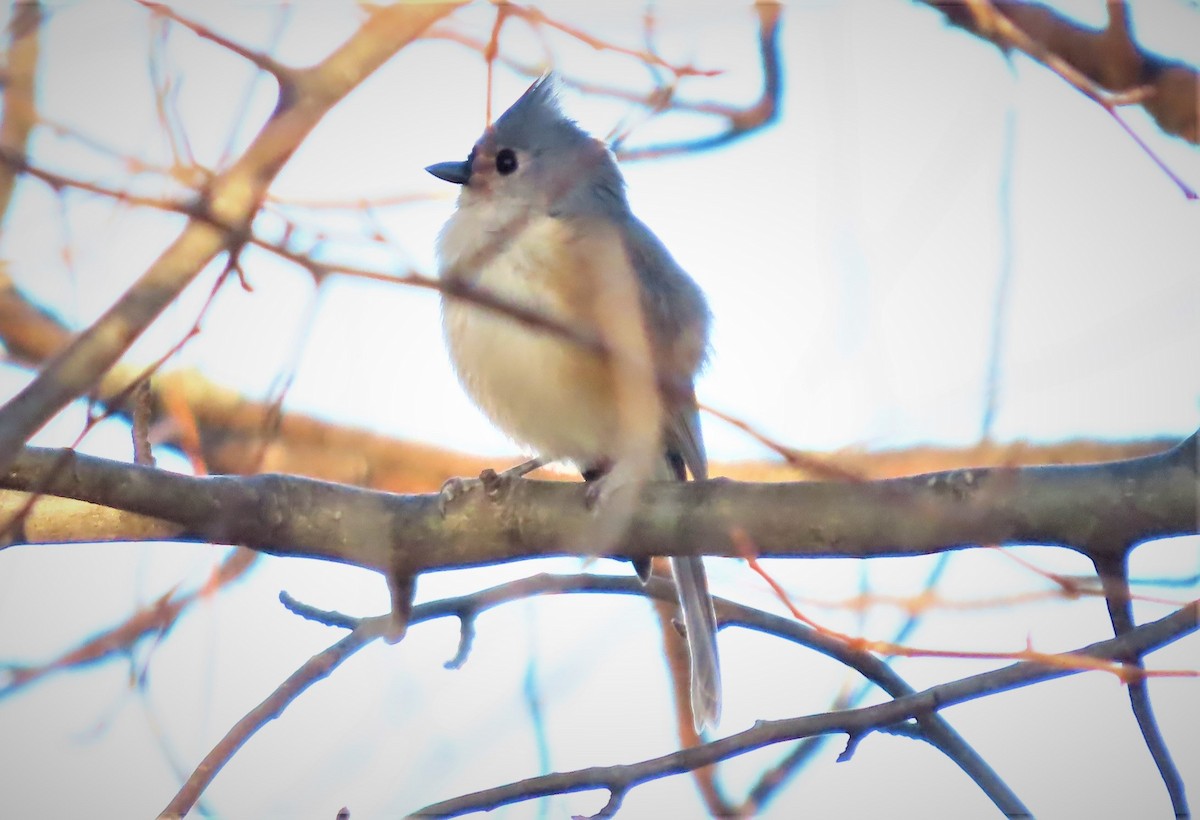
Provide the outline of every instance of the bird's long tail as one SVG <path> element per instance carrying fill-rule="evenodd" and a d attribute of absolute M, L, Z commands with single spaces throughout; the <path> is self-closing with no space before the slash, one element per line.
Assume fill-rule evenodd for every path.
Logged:
<path fill-rule="evenodd" d="M 712 598 L 709 592 L 706 573 L 702 558 L 693 556 L 674 557 L 670 560 L 682 612 L 690 658 L 691 704 L 696 731 L 700 732 L 707 728 L 715 728 L 719 721 L 721 709 L 721 683 L 716 638 L 717 628 Z"/>
<path fill-rule="evenodd" d="M 717 726 L 720 718 L 722 694 L 717 641 L 717 626 L 713 602 L 708 586 L 707 576 L 702 557 L 697 556 L 673 556 L 670 560 L 683 619 L 690 659 L 690 697 L 695 729 L 698 733 Z M 694 413 L 689 417 L 688 435 L 676 435 L 676 439 L 686 444 L 678 455 L 669 450 L 660 468 L 665 473 L 664 477 L 686 480 L 688 466 L 696 477 L 702 479 L 707 477 L 707 466 L 699 436 L 698 420 Z"/>
<path fill-rule="evenodd" d="M 690 661 L 690 700 L 695 729 L 698 733 L 717 726 L 720 720 L 722 696 L 717 639 L 717 624 L 703 560 L 700 556 L 674 556 L 670 561 L 681 611 Z M 688 480 L 685 459 L 670 452 L 655 468 L 654 478 L 661 480 Z M 706 477 L 707 471 L 702 449 L 693 440 L 691 465 L 701 478 Z M 584 480 L 591 482 L 613 477 L 606 476 L 607 466 L 583 469 Z M 635 561 L 634 566 L 643 582 L 649 580 L 651 567 L 649 560 Z"/>

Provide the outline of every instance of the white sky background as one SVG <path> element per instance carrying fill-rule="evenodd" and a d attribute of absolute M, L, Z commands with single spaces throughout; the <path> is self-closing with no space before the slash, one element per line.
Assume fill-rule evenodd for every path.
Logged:
<path fill-rule="evenodd" d="M 713 363 L 699 384 L 701 399 L 794 446 L 812 448 L 972 442 L 979 435 L 1000 259 L 1006 121 L 1011 123 L 1012 276 L 995 434 L 998 439 L 1186 434 L 1200 425 L 1200 281 L 1196 263 L 1197 209 L 1105 113 L 1044 70 L 945 27 L 936 13 L 905 1 L 789 5 L 782 35 L 786 91 L 780 124 L 723 150 L 625 167 L 632 205 L 708 293 L 716 319 Z M 483 617 L 472 659 L 456 673 L 440 667 L 453 654 L 457 627 L 449 621 L 415 628 L 399 648 L 374 647 L 310 691 L 250 743 L 212 786 L 209 805 L 226 817 L 330 817 L 345 803 L 356 819 L 396 815 L 428 802 L 538 773 L 534 741 L 520 693 L 532 644 L 554 769 L 623 762 L 672 750 L 674 743 L 654 623 L 640 603 L 573 598 L 510 606 Z M 382 582 L 375 575 L 315 562 L 271 560 L 250 579 L 190 616 L 152 653 L 146 701 L 128 691 L 129 667 L 116 662 L 50 681 L 0 707 L 0 768 L 0 815 L 153 816 L 175 789 L 150 725 L 155 724 L 187 771 L 234 721 L 336 632 L 296 621 L 273 600 L 281 587 L 316 605 L 369 615 L 387 606 Z M 295 362 L 286 408 L 462 450 L 506 455 L 514 450 L 462 395 L 442 351 L 435 296 L 401 287 L 334 278 L 316 296 L 308 276 L 258 252 L 244 258 L 253 293 L 225 287 L 196 338 L 171 366 L 198 366 L 217 381 L 259 398 Z M 382 269 L 433 271 L 433 242 L 454 194 L 421 170 L 431 162 L 463 158 L 483 127 L 484 71 L 480 60 L 454 44 L 424 43 L 403 51 L 325 119 L 272 187 L 279 197 L 345 199 L 430 191 L 441 201 L 379 212 L 390 246 L 329 242 L 329 258 Z M 1167 805 L 1118 685 L 1091 675 L 950 710 L 947 715 L 1040 817 L 1163 815 Z M 10 549 L 0 560 L 0 661 L 43 660 L 185 578 L 200 579 L 217 551 L 201 546 Z M 24 182 L 8 216 L 0 252 L 20 286 L 82 328 L 124 291 L 177 232 L 180 220 L 68 195 L 68 237 L 60 230 L 62 206 L 43 185 Z M 147 73 L 149 24 L 133 3 L 54 4 L 40 72 L 42 113 L 128 155 L 166 163 Z M 849 764 L 833 765 L 840 737 L 774 806 L 774 816 L 990 816 L 978 791 L 936 753 L 905 739 L 871 737 Z M 721 733 L 738 732 L 756 719 L 824 710 L 843 678 L 827 661 L 769 639 L 730 633 L 721 636 L 727 703 Z M 685 96 L 750 102 L 759 87 L 753 15 L 740 6 L 662 7 L 659 46 L 668 59 L 727 70 L 723 78 L 684 85 Z M 911 642 L 969 649 L 1065 649 L 1109 635 L 1098 601 L 931 615 Z M 253 74 L 244 62 L 178 29 L 164 46 L 189 144 L 201 164 L 217 165 Z M 772 563 L 799 601 L 852 596 L 865 573 L 878 593 L 913 594 L 932 564 L 908 561 Z M 359 23 L 350 4 L 299 4 L 274 53 L 286 63 L 309 64 L 343 41 Z M 1200 10 L 1166 0 L 1133 8 L 1138 37 L 1148 48 L 1200 64 Z M 1151 687 L 1177 762 L 1200 801 L 1194 681 L 1164 681 Z M 1013 594 L 1041 583 L 994 553 L 955 556 L 941 590 L 952 598 Z M 162 192 L 150 176 L 135 180 L 95 151 L 42 131 L 32 149 L 39 164 L 150 193 Z M 275 3 L 180 6 L 242 43 L 265 45 L 280 16 Z M 633 62 L 556 40 L 561 68 L 597 81 L 642 88 L 647 74 Z M 186 332 L 219 269 L 214 267 L 135 347 L 129 360 L 149 362 Z M 638 45 L 641 5 L 618 3 L 587 11 L 553 10 L 600 35 Z M 1193 188 L 1200 188 L 1200 154 L 1129 109 L 1126 119 Z M 688 780 L 641 786 L 626 799 L 628 817 L 658 816 L 662 805 L 699 810 Z M 526 565 L 422 578 L 421 599 L 466 591 L 532 571 Z M 1135 573 L 1194 573 L 1196 544 L 1182 540 L 1139 549 Z M 773 609 L 760 583 L 737 561 L 710 561 L 717 592 Z M 637 111 L 564 93 L 565 110 L 600 135 Z M 704 429 L 713 459 L 769 457 L 759 444 L 709 418 Z M 866 621 L 812 605 L 831 626 L 887 639 L 899 615 L 881 606 Z M 898 667 L 918 687 L 985 668 L 915 660 Z M 635 132 L 632 144 L 696 135 L 697 120 L 671 116 Z M 127 459 L 128 436 L 116 423 L 93 433 L 82 449 Z M 274 104 L 272 83 L 259 79 L 233 154 Z M 1159 667 L 1200 667 L 1195 640 L 1152 657 Z M 724 767 L 734 795 L 777 750 Z M 536 62 L 541 51 L 515 22 L 502 43 L 515 56 Z M 1081 562 L 1046 549 L 1021 552 L 1052 570 L 1086 572 Z M 589 793 L 557 801 L 548 816 L 595 811 L 604 799 Z M 75 407 L 38 439 L 65 445 L 80 428 Z M 502 111 L 528 81 L 499 71 L 494 106 Z M 1101 2 L 1060 3 L 1083 21 L 1103 25 Z M 460 15 L 485 37 L 492 12 L 484 5 Z M 11 393 L 27 377 L 10 369 L 0 386 Z M 362 224 L 344 217 L 325 221 L 351 233 Z M 498 816 L 536 817 L 522 805 Z M 538 565 L 573 572 L 575 561 Z M 62 264 L 64 238 L 76 264 Z"/>

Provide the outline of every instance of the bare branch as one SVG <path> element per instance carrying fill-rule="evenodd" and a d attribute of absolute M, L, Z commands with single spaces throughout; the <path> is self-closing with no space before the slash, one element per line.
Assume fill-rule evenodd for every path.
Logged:
<path fill-rule="evenodd" d="M 1129 681 L 1128 688 L 1131 709 L 1149 753 L 1157 768 L 1171 802 L 1176 817 L 1189 817 L 1190 813 L 1183 781 L 1156 720 L 1145 680 L 1136 678 Z M 1103 588 L 1110 618 L 1116 636 L 1120 637 L 1135 632 L 1128 575 L 1128 563 L 1123 555 L 1115 558 L 1095 560 L 1095 566 Z M 1120 657 L 1121 661 L 1138 669 L 1144 668 L 1141 653 L 1131 653 Z"/>
<path fill-rule="evenodd" d="M 14 544 L 55 544 L 169 540 L 180 535 L 182 528 L 177 524 L 108 507 L 71 499 L 47 496 L 34 499 L 28 492 L 0 491 L 0 520 L 7 521 L 19 518 L 20 526 L 9 530 L 3 543 L 5 547 Z"/>
<path fill-rule="evenodd" d="M 868 734 L 957 704 L 999 692 L 1077 673 L 1079 669 L 1024 662 L 934 687 L 883 704 L 851 710 L 757 723 L 753 728 L 698 747 L 627 765 L 591 768 L 536 777 L 429 805 L 415 812 L 414 816 L 448 817 L 493 808 L 538 797 L 604 788 L 616 799 L 638 784 L 688 771 L 779 742 L 830 733 L 845 733 L 855 743 Z M 1071 653 L 1092 658 L 1112 658 L 1144 654 L 1197 630 L 1200 602 L 1193 602 L 1164 618 L 1141 627 L 1121 638 L 1096 643 Z"/>
<path fill-rule="evenodd" d="M 251 550 L 238 549 L 231 552 L 214 571 L 212 577 L 203 589 L 184 592 L 170 591 L 149 604 L 141 607 L 115 626 L 102 630 L 48 662 L 36 665 L 8 665 L 3 670 L 6 680 L 0 688 L 0 698 L 8 697 L 40 681 L 49 675 L 70 670 L 116 657 L 125 657 L 131 648 L 146 637 L 165 635 L 193 605 L 211 590 L 220 588 L 244 576 L 260 556 Z M 47 503 L 44 498 L 39 504 Z"/>
<path fill-rule="evenodd" d="M 127 292 L 95 323 L 83 332 L 28 385 L 0 410 L 0 469 L 9 466 L 29 437 L 70 401 L 90 389 L 141 333 L 202 269 L 221 252 L 240 245 L 272 179 L 311 130 L 332 107 L 392 55 L 419 36 L 424 29 L 456 8 L 454 4 L 398 5 L 374 11 L 357 33 L 322 62 L 295 75 L 296 94 L 292 100 L 281 97 L 279 105 L 240 159 L 213 180 L 200 205 L 221 223 L 239 228 L 234 234 L 214 229 L 206 220 L 192 219 L 178 237 Z"/>
<path fill-rule="evenodd" d="M 753 7 L 759 18 L 759 48 L 763 79 L 763 89 L 759 99 L 747 109 L 727 111 L 728 125 L 724 130 L 712 136 L 680 142 L 630 148 L 617 144 L 614 149 L 620 159 L 628 161 L 656 158 L 677 154 L 718 148 L 741 139 L 773 123 L 778 117 L 783 88 L 783 72 L 778 40 L 783 10 L 783 4 L 771 2 L 759 2 Z"/>
<path fill-rule="evenodd" d="M 29 135 L 37 118 L 36 109 L 35 85 L 43 7 L 37 2 L 16 2 L 8 25 L 10 40 L 3 81 L 3 111 L 0 115 L 0 149 L 19 154 L 24 153 Z M 16 171 L 10 167 L 0 165 L 0 223 L 6 213 L 15 187 Z"/>
<path fill-rule="evenodd" d="M 1088 97 L 1102 106 L 1190 200 L 1198 196 L 1123 120 L 1116 109 L 1122 105 L 1140 103 L 1166 133 L 1200 144 L 1200 75 L 1195 68 L 1146 52 L 1134 44 L 1123 3 L 1110 3 L 1110 26 L 1104 30 L 1092 30 L 1039 3 L 1010 0 L 951 0 L 921 0 L 942 12 L 950 22 L 1001 46 L 1016 48 L 1048 67 Z M 1102 89 L 1118 93 L 1107 95 Z"/>
<path fill-rule="evenodd" d="M 509 602 L 539 595 L 590 593 L 644 596 L 673 609 L 677 602 L 673 586 L 662 577 L 654 577 L 646 584 L 630 576 L 568 575 L 540 574 L 461 596 L 423 604 L 413 609 L 411 624 L 442 617 L 456 617 L 461 621 L 462 639 L 454 658 L 445 665 L 455 669 L 465 661 L 476 618 L 484 611 Z M 720 628 L 738 627 L 777 637 L 809 648 L 845 664 L 894 698 L 909 696 L 915 692 L 885 661 L 793 620 L 717 597 L 715 607 Z M 1028 812 L 1020 801 L 977 753 L 937 714 L 920 715 L 910 734 L 929 742 L 953 760 L 1007 816 L 1025 816 Z M 286 606 L 304 617 L 343 628 L 353 628 L 363 621 L 336 613 L 323 612 L 298 603 L 287 596 L 280 596 Z M 724 802 L 715 792 L 713 796 L 719 805 Z"/>
<path fill-rule="evenodd" d="M 1172 451 L 1130 460 L 1089 465 L 963 470 L 871 482 L 801 482 L 777 484 L 747 484 L 725 481 L 645 484 L 626 531 L 612 551 L 630 559 L 670 555 L 744 556 L 747 538 L 761 556 L 877 557 L 928 554 L 986 544 L 1046 544 L 1067 546 L 1094 557 L 1124 555 L 1128 543 L 1197 532 L 1197 438 L 1193 436 Z M 384 571 L 421 571 L 497 563 L 522 557 L 589 554 L 575 536 L 593 523 L 581 485 L 527 480 L 508 482 L 498 499 L 471 492 L 444 513 L 438 495 L 393 495 L 284 475 L 194 477 L 52 449 L 26 448 L 0 482 L 6 488 L 69 497 L 161 518 L 184 526 L 183 538 L 244 545 L 274 554 L 317 557 Z M 1097 531 L 1112 536 L 1103 543 L 1092 543 Z"/>
<path fill-rule="evenodd" d="M 561 84 L 591 95 L 623 100 L 649 109 L 652 114 L 677 111 L 709 115 L 725 121 L 725 127 L 716 134 L 698 139 L 628 148 L 623 145 L 623 136 L 613 141 L 613 149 L 622 161 L 637 161 L 716 148 L 745 137 L 772 124 L 778 116 L 783 88 L 783 73 L 778 41 L 783 6 L 777 2 L 755 3 L 754 11 L 759 21 L 759 47 L 763 84 L 759 98 L 749 106 L 741 107 L 718 101 L 693 101 L 679 98 L 676 94 L 679 78 L 696 75 L 704 76 L 720 72 L 699 71 L 689 66 L 671 66 L 648 50 L 640 51 L 618 48 L 599 42 L 588 42 L 593 46 L 645 58 L 644 65 L 670 75 L 670 82 L 660 84 L 647 95 L 619 87 L 595 83 L 564 73 L 559 74 Z M 450 27 L 440 25 L 431 28 L 426 36 L 460 44 L 527 77 L 536 77 L 545 70 L 545 65 L 496 52 L 493 40 L 485 41 Z M 502 6 L 517 16 L 526 16 L 530 11 L 509 6 Z M 559 29 L 575 36 L 578 31 L 557 25 Z M 534 12 L 541 21 L 544 15 Z"/>
<path fill-rule="evenodd" d="M 237 722 L 197 767 L 187 781 L 159 816 L 159 820 L 176 820 L 187 814 L 219 771 L 257 730 L 276 717 L 311 685 L 326 677 L 361 648 L 382 635 L 391 627 L 388 619 L 375 619 L 364 622 L 332 646 L 312 657 L 263 701 Z"/>
<path fill-rule="evenodd" d="M 247 60 L 260 69 L 271 74 L 283 85 L 292 82 L 292 69 L 271 58 L 268 54 L 248 48 L 192 20 L 163 4 L 146 0 L 135 0 L 154 14 L 180 24 L 202 38 L 210 41 Z"/>

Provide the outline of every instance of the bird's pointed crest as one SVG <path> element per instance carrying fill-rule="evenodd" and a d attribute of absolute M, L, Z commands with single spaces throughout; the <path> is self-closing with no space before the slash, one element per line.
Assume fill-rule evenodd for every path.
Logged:
<path fill-rule="evenodd" d="M 561 112 L 558 97 L 558 82 L 554 72 L 547 72 L 537 79 L 494 123 L 493 130 L 497 143 L 533 151 L 563 147 L 584 140 L 590 140 L 587 134 Z"/>
<path fill-rule="evenodd" d="M 541 109 L 544 114 L 562 116 L 558 95 L 558 82 L 557 75 L 552 71 L 546 71 L 529 85 L 524 93 L 509 108 L 502 116 L 507 115 L 514 111 L 521 112 L 525 115 L 533 115 L 534 109 Z"/>

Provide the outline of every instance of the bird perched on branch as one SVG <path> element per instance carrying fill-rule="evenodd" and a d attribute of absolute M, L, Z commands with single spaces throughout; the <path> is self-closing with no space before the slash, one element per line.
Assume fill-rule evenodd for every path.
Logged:
<path fill-rule="evenodd" d="M 426 168 L 435 177 L 461 186 L 456 209 L 437 240 L 440 274 L 447 282 L 523 310 L 520 316 L 454 296 L 443 297 L 443 329 L 452 361 L 466 392 L 500 429 L 544 458 L 574 462 L 590 483 L 588 496 L 602 514 L 620 488 L 655 479 L 707 479 L 707 466 L 693 382 L 707 355 L 710 314 L 703 294 L 657 238 L 629 209 L 623 177 L 610 150 L 561 113 L 551 74 L 534 83 L 478 140 L 465 161 L 443 162 Z M 697 730 L 717 725 L 722 705 L 715 616 L 701 557 L 671 558 L 690 655 L 692 712 Z M 649 564 L 638 567 L 645 579 Z"/>

